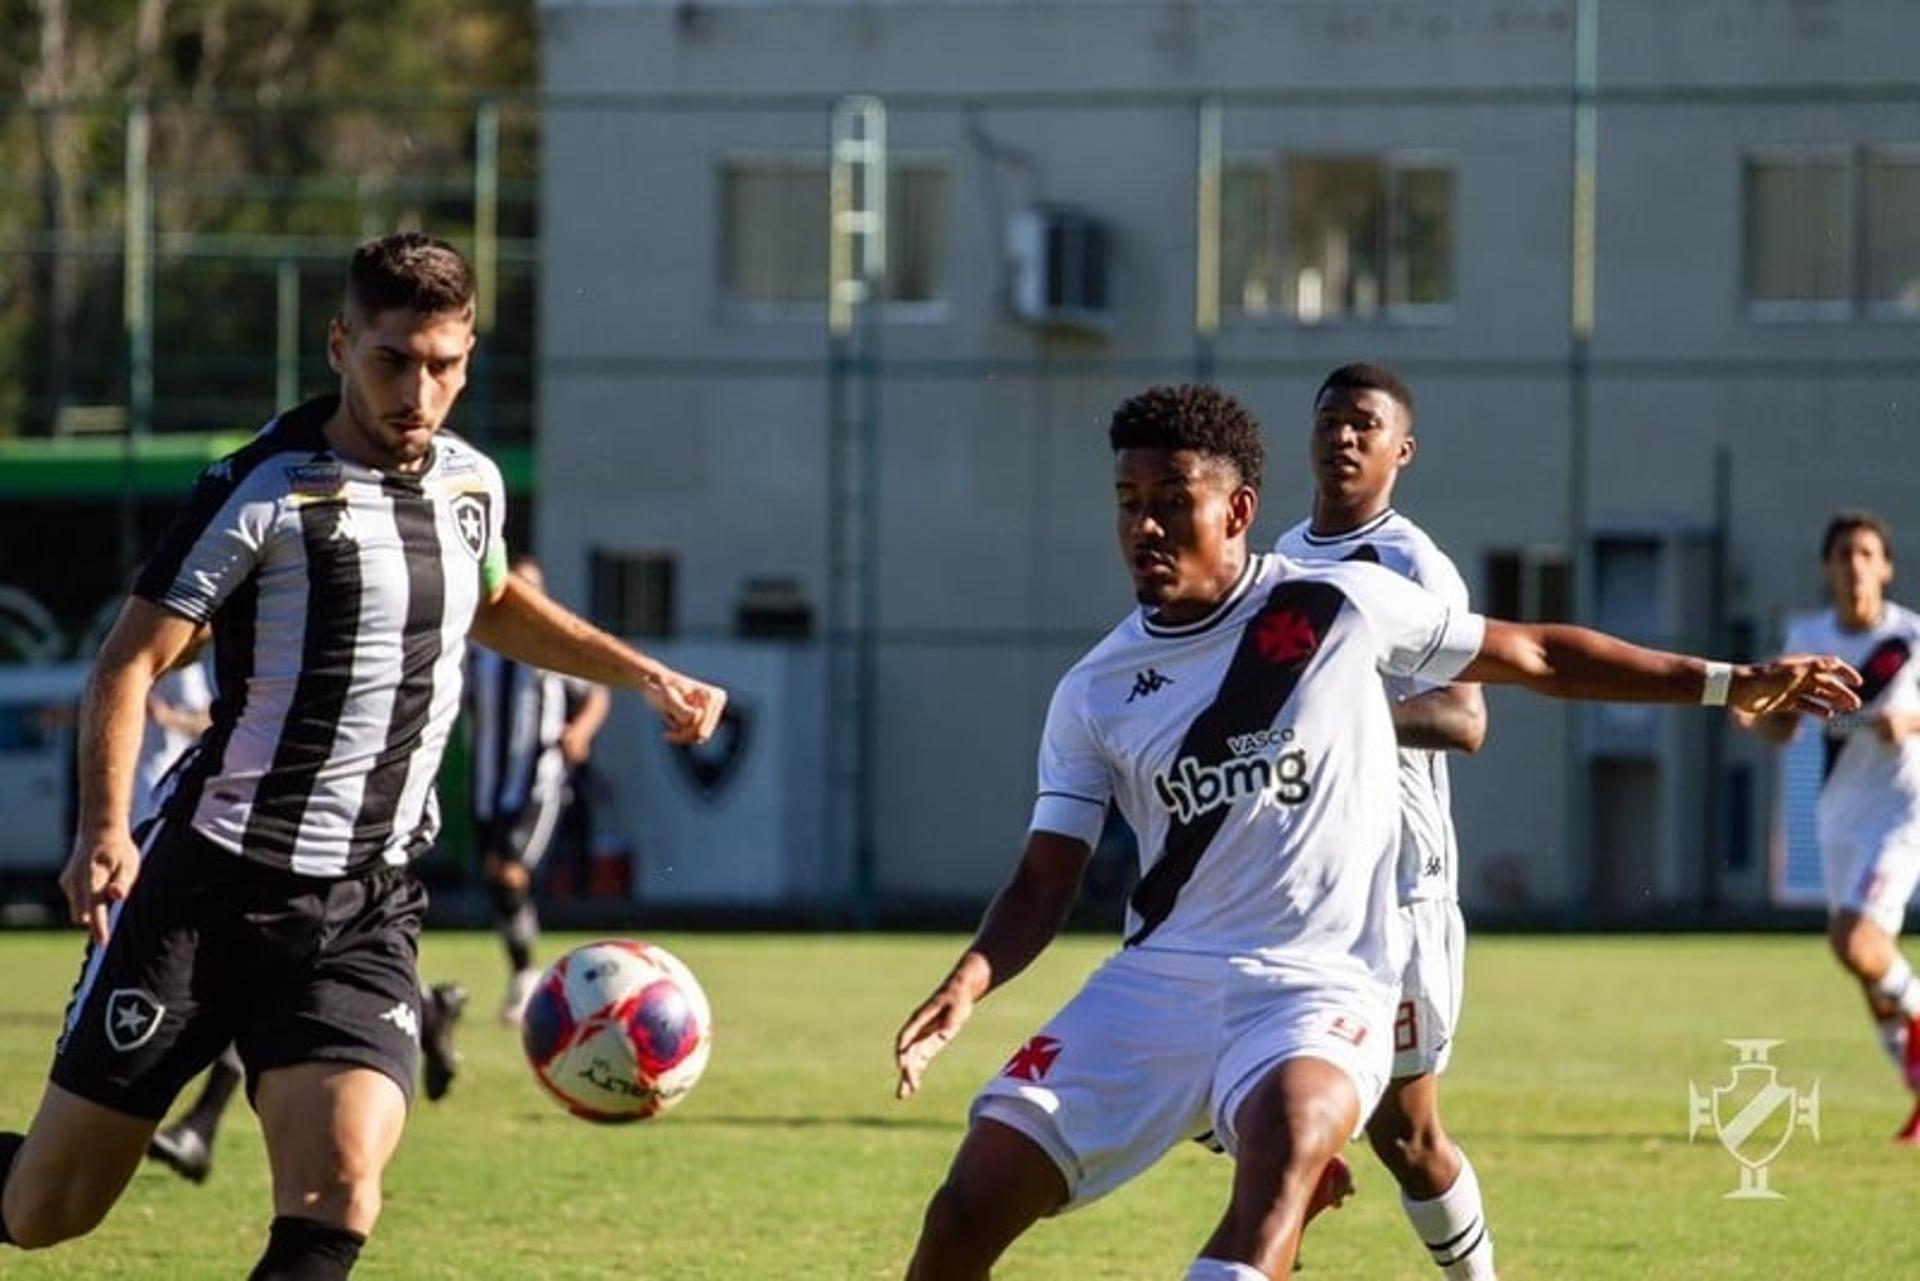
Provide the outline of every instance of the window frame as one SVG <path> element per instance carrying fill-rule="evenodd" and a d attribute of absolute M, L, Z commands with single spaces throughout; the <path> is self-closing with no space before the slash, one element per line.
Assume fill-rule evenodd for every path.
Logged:
<path fill-rule="evenodd" d="M 727 149 L 716 154 L 712 168 L 715 237 L 712 269 L 718 313 L 725 319 L 759 324 L 801 322 L 823 324 L 829 306 L 824 286 L 817 301 L 770 301 L 741 297 L 730 289 L 728 279 L 729 224 L 727 219 L 726 182 L 728 171 L 753 167 L 782 168 L 797 172 L 815 172 L 830 181 L 830 162 L 822 152 L 810 149 L 748 149 Z M 881 300 L 879 316 L 888 323 L 944 323 L 952 313 L 953 274 L 950 269 L 954 232 L 952 205 L 954 166 L 947 153 L 929 149 L 900 149 L 888 155 L 889 179 L 901 168 L 937 170 L 946 178 L 946 223 L 938 263 L 939 296 L 925 300 L 905 301 Z M 823 240 L 830 234 L 830 208 L 823 203 L 818 231 Z"/>
<path fill-rule="evenodd" d="M 1221 172 L 1258 166 L 1265 173 L 1270 226 L 1266 247 L 1275 275 L 1267 282 L 1274 304 L 1264 313 L 1250 313 L 1236 303 L 1224 277 L 1217 283 L 1222 323 L 1253 328 L 1290 327 L 1305 329 L 1393 327 L 1415 329 L 1451 325 L 1457 320 L 1459 291 L 1459 204 L 1460 168 L 1456 152 L 1440 147 L 1334 148 L 1283 149 L 1250 147 L 1228 150 L 1222 155 Z M 1351 311 L 1308 321 L 1282 303 L 1285 293 L 1280 276 L 1287 262 L 1287 164 L 1293 160 L 1338 159 L 1365 159 L 1377 165 L 1381 173 L 1380 203 L 1383 300 L 1373 313 L 1361 316 Z M 1391 302 L 1391 282 L 1400 264 L 1396 262 L 1395 199 L 1406 172 L 1437 169 L 1448 174 L 1449 234 L 1445 248 L 1449 300 L 1442 303 Z M 1218 238 L 1224 244 L 1226 208 L 1223 198 Z"/>
<path fill-rule="evenodd" d="M 1739 308 L 1745 320 L 1758 324 L 1809 324 L 1870 323 L 1902 325 L 1920 324 L 1920 308 L 1909 308 L 1870 297 L 1872 261 L 1868 180 L 1870 165 L 1877 159 L 1887 158 L 1901 164 L 1920 166 L 1920 142 L 1879 141 L 1862 143 L 1824 142 L 1749 144 L 1740 150 L 1738 180 L 1740 229 Z M 1758 300 L 1752 296 L 1749 269 L 1754 233 L 1754 209 L 1748 197 L 1750 172 L 1755 163 L 1809 163 L 1839 159 L 1844 167 L 1849 241 L 1847 259 L 1847 297 L 1833 301 Z"/>

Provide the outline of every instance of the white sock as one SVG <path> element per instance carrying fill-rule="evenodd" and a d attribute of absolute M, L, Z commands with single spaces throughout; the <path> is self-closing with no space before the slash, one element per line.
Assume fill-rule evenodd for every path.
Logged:
<path fill-rule="evenodd" d="M 1448 1281 L 1491 1281 L 1495 1276 L 1493 1242 L 1485 1220 L 1480 1188 L 1472 1166 L 1462 1152 L 1460 1170 L 1452 1186 L 1439 1197 L 1419 1202 L 1402 1195 L 1402 1206 L 1417 1233 Z"/>
<path fill-rule="evenodd" d="M 1199 1257 L 1191 1263 L 1185 1275 L 1185 1281 L 1270 1281 L 1268 1274 L 1247 1264 L 1204 1257 Z"/>
<path fill-rule="evenodd" d="M 1896 954 L 1894 961 L 1882 977 L 1873 984 L 1874 992 L 1897 1005 L 1902 1014 L 1909 1019 L 1920 1014 L 1920 985 L 1910 964 L 1902 955 Z"/>

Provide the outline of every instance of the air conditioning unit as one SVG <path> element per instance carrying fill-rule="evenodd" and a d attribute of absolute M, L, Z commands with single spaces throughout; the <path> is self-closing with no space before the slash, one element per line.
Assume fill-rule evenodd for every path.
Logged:
<path fill-rule="evenodd" d="M 1009 231 L 1010 297 L 1013 310 L 1019 318 L 1033 325 L 1105 332 L 1113 326 L 1109 269 L 1111 234 L 1105 221 L 1072 206 L 1036 205 L 1013 215 Z"/>

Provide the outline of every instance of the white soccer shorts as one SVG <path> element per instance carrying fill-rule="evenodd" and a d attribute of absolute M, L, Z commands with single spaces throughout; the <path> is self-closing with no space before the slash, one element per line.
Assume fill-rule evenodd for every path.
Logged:
<path fill-rule="evenodd" d="M 1897 937 L 1902 931 L 1906 907 L 1920 881 L 1920 830 L 1910 825 L 1887 833 L 1824 834 L 1820 844 L 1824 881 L 1830 911 L 1851 910 Z"/>
<path fill-rule="evenodd" d="M 1178 1142 L 1213 1131 L 1229 1153 L 1236 1149 L 1231 1119 L 1254 1087 L 1279 1063 L 1302 1057 L 1323 1058 L 1345 1071 L 1357 1092 L 1362 1123 L 1385 1090 L 1389 1071 L 1391 1000 L 1383 995 L 1310 985 L 1252 958 L 1223 958 L 1128 949 L 1110 958 L 1036 1036 L 1027 1041 L 975 1098 L 969 1116 L 1001 1122 L 1028 1137 L 1054 1161 L 1067 1183 L 1069 1209 L 1091 1202 L 1142 1172 Z"/>
<path fill-rule="evenodd" d="M 1402 930 L 1410 946 L 1392 1026 L 1393 1053 L 1392 1076 L 1397 1079 L 1444 1072 L 1450 1059 L 1459 1020 L 1464 982 L 1465 925 L 1457 900 L 1436 898 L 1417 900 L 1399 908 Z"/>

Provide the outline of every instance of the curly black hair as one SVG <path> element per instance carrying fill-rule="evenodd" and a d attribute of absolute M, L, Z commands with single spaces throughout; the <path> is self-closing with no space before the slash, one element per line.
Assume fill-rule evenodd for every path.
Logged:
<path fill-rule="evenodd" d="M 1115 452 L 1128 448 L 1188 450 L 1231 462 L 1243 483 L 1259 491 L 1263 481 L 1265 453 L 1257 420 L 1235 397 L 1218 388 L 1201 384 L 1154 385 L 1122 402 L 1112 414 L 1109 430 L 1110 445 Z"/>

